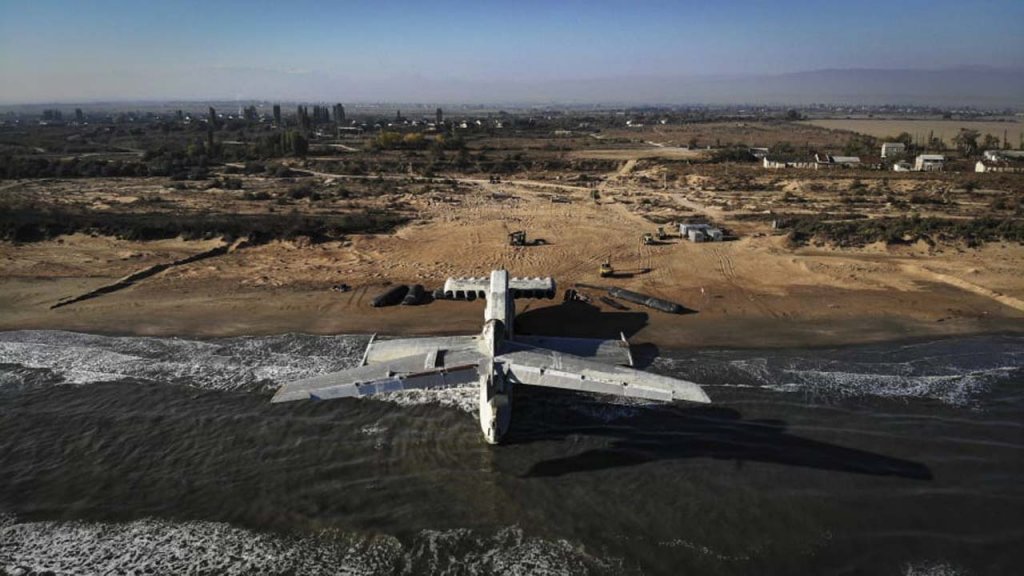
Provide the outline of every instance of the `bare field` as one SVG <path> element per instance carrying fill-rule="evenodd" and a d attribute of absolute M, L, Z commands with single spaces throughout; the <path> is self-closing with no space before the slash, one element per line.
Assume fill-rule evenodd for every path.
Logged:
<path fill-rule="evenodd" d="M 712 148 L 735 146 L 748 147 L 775 147 L 784 143 L 791 145 L 830 149 L 843 146 L 849 137 L 813 126 L 779 120 L 775 121 L 757 121 L 707 122 L 673 125 L 648 124 L 640 128 L 610 128 L 597 135 L 609 147 L 624 143 L 655 145 L 679 148 L 683 147 Z"/>
<path fill-rule="evenodd" d="M 651 145 L 645 148 L 597 149 L 571 152 L 570 156 L 574 158 L 610 160 L 619 160 L 623 161 L 640 159 L 657 158 L 680 160 L 694 160 L 704 158 L 708 155 L 705 150 Z"/>
<path fill-rule="evenodd" d="M 1015 149 L 1020 143 L 1024 124 L 1018 121 L 997 122 L 980 121 L 889 119 L 825 119 L 807 121 L 803 123 L 832 130 L 845 130 L 868 135 L 878 138 L 894 137 L 903 132 L 911 134 L 915 140 L 926 141 L 930 133 L 950 144 L 961 129 L 970 129 L 978 131 L 982 136 L 989 134 L 1002 140 L 1005 132 L 1007 140 Z"/>

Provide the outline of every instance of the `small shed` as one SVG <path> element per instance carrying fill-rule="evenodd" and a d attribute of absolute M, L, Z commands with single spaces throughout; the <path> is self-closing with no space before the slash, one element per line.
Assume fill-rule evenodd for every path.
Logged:
<path fill-rule="evenodd" d="M 681 236 L 688 238 L 692 242 L 723 241 L 723 234 L 721 230 L 705 223 L 698 224 L 680 224 L 679 227 Z"/>

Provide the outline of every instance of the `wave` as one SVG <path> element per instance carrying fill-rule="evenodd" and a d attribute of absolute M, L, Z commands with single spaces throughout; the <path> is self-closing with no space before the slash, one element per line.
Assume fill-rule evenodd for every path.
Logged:
<path fill-rule="evenodd" d="M 623 562 L 595 557 L 566 540 L 550 541 L 528 536 L 518 527 L 508 527 L 486 535 L 469 529 L 420 531 L 407 545 L 390 535 L 361 535 L 330 529 L 307 535 L 288 535 L 263 533 L 216 522 L 195 521 L 177 522 L 159 519 L 145 519 L 122 523 L 67 521 L 23 522 L 11 515 L 0 515 L 0 570 L 10 574 L 107 574 L 111 573 L 190 574 L 199 573 L 234 575 L 250 574 L 361 575 L 411 573 L 452 574 L 533 574 L 542 575 L 622 574 Z"/>
<path fill-rule="evenodd" d="M 937 341 L 904 345 L 876 345 L 824 350 L 774 351 L 769 355 L 755 351 L 707 351 L 685 356 L 662 357 L 655 360 L 653 369 L 697 381 L 709 387 L 756 388 L 788 393 L 799 393 L 814 402 L 839 402 L 848 399 L 870 397 L 932 400 L 954 407 L 974 407 L 995 384 L 1024 376 L 1024 339 L 1017 337 L 979 337 L 970 339 Z"/>
<path fill-rule="evenodd" d="M 0 364 L 11 364 L 25 368 L 50 370 L 55 384 L 81 384 L 128 379 L 184 384 L 204 389 L 229 390 L 261 390 L 276 387 L 281 382 L 348 368 L 357 364 L 368 339 L 363 336 L 316 336 L 293 334 L 263 337 L 244 337 L 204 341 L 175 338 L 114 337 L 59 331 L 16 331 L 0 333 Z"/>
<path fill-rule="evenodd" d="M 130 379 L 185 385 L 203 389 L 267 392 L 284 382 L 348 368 L 358 364 L 369 337 L 359 335 L 319 336 L 298 334 L 201 340 L 175 338 L 117 337 L 44 330 L 0 332 L 0 390 L 16 390 L 51 385 L 75 385 Z M 861 397 L 928 399 L 959 407 L 974 406 L 995 383 L 1024 374 L 1024 340 L 1018 337 L 985 337 L 899 345 L 877 345 L 815 351 L 702 351 L 685 355 L 675 353 L 655 359 L 651 370 L 699 382 L 710 387 L 754 387 L 771 391 L 802 394 L 816 402 L 835 402 Z M 438 404 L 476 414 L 477 406 L 475 385 L 443 390 L 409 391 L 383 395 L 377 399 L 403 405 Z M 631 417 L 648 403 L 622 401 L 602 406 L 583 404 L 578 408 L 608 421 Z"/>

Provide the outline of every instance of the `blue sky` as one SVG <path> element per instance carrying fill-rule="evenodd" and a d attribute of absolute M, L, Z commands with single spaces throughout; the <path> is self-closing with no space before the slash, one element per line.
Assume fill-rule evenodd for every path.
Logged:
<path fill-rule="evenodd" d="M 941 68 L 978 65 L 1024 67 L 1024 0 L 807 2 L 802 0 L 669 2 L 533 1 L 506 2 L 474 1 L 396 2 L 105 0 L 0 0 L 0 102 L 81 99 L 238 97 L 243 98 L 326 98 L 340 88 L 358 86 L 362 98 L 389 97 L 405 92 L 415 101 L 418 86 L 452 85 L 483 93 L 510 82 L 535 83 L 581 79 L 665 76 L 772 74 L 830 68 Z"/>

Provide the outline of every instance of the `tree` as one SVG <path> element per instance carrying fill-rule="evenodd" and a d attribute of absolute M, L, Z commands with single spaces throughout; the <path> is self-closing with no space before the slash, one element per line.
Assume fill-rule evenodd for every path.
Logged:
<path fill-rule="evenodd" d="M 978 149 L 978 145 L 977 140 L 980 135 L 978 131 L 971 129 L 962 129 L 953 140 L 955 146 L 963 155 L 968 156 L 974 155 Z"/>
<path fill-rule="evenodd" d="M 456 166 L 461 169 L 467 168 L 471 163 L 470 154 L 466 148 L 460 148 L 457 153 L 455 163 Z"/>
<path fill-rule="evenodd" d="M 292 152 L 297 156 L 304 156 L 308 153 L 309 145 L 308 141 L 301 132 L 296 132 L 292 138 Z"/>
<path fill-rule="evenodd" d="M 983 139 L 981 146 L 981 150 L 998 150 L 1001 145 L 1000 139 L 990 134 L 986 134 Z"/>

